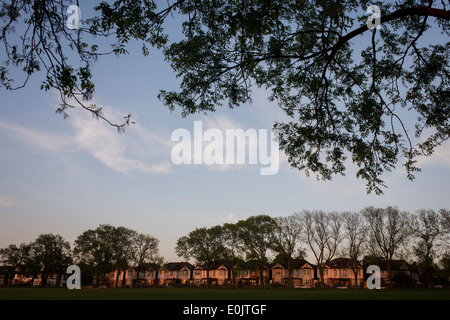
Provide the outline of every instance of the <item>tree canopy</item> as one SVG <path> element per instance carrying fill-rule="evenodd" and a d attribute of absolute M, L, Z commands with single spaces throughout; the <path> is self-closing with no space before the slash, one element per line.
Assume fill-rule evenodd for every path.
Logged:
<path fill-rule="evenodd" d="M 126 269 L 132 257 L 132 248 L 133 240 L 137 234 L 136 231 L 123 227 L 115 227 L 107 224 L 100 225 L 95 229 L 90 229 L 85 231 L 77 237 L 74 243 L 74 253 L 78 258 L 79 262 L 85 263 L 94 266 L 97 276 L 104 272 L 108 272 L 114 268 L 121 269 Z"/>
<path fill-rule="evenodd" d="M 142 42 L 142 53 L 148 55 L 150 45 L 162 50 L 166 59 L 181 80 L 180 91 L 166 91 L 162 87 L 158 98 L 172 110 L 179 108 L 184 116 L 200 112 L 212 112 L 224 104 L 232 108 L 248 103 L 256 86 L 268 89 L 271 99 L 290 117 L 290 121 L 273 124 L 279 133 L 280 144 L 292 166 L 323 179 L 331 179 L 334 174 L 345 174 L 348 159 L 358 166 L 357 177 L 367 180 L 367 192 L 382 193 L 383 173 L 392 170 L 401 158 L 409 179 L 414 179 L 414 173 L 420 170 L 416 165 L 418 156 L 429 156 L 450 136 L 449 52 L 449 3 L 444 1 L 407 0 L 391 2 L 346 0 L 324 1 L 293 0 L 285 1 L 247 0 L 160 1 L 144 0 L 122 0 L 93 4 L 94 16 L 84 20 L 79 30 L 66 29 L 64 11 L 69 2 L 63 0 L 43 1 L 2 1 L 0 9 L 0 39 L 6 54 L 6 63 L 0 67 L 1 86 L 12 90 L 24 86 L 32 74 L 41 70 L 45 73 L 42 90 L 57 89 L 61 94 L 62 105 L 57 111 L 68 117 L 69 107 L 81 107 L 109 122 L 97 105 L 88 104 L 95 91 L 91 69 L 92 63 L 105 54 L 127 54 L 127 42 L 134 38 Z M 181 40 L 172 42 L 164 28 L 173 18 L 182 20 Z M 379 6 L 381 15 L 379 28 L 371 28 L 366 10 L 371 5 Z M 9 69 L 13 66 L 21 67 L 26 76 L 22 83 L 15 85 Z M 411 128 L 405 123 L 402 109 L 412 113 L 416 119 Z M 130 115 L 126 115 L 123 123 L 110 123 L 121 130 L 131 123 Z M 109 47 L 99 48 L 95 36 L 110 40 Z M 19 38 L 13 31 L 19 24 L 21 33 Z M 434 36 L 441 31 L 441 38 Z"/>

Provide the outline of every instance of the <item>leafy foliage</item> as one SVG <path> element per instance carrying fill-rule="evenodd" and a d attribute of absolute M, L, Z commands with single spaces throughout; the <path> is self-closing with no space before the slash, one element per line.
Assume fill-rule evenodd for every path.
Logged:
<path fill-rule="evenodd" d="M 147 45 L 162 49 L 168 62 L 181 80 L 181 89 L 177 92 L 161 90 L 159 97 L 171 110 L 180 107 L 184 116 L 199 112 L 211 112 L 225 103 L 234 108 L 251 101 L 251 92 L 255 85 L 270 90 L 271 97 L 293 120 L 273 125 L 279 132 L 280 147 L 287 153 L 290 165 L 322 179 L 331 179 L 334 174 L 344 174 L 349 159 L 358 166 L 357 177 L 367 180 L 367 191 L 380 194 L 384 185 L 382 174 L 393 169 L 402 157 L 409 180 L 420 170 L 416 165 L 418 155 L 429 156 L 450 135 L 449 42 L 444 40 L 449 34 L 450 14 L 445 1 L 406 0 L 393 2 L 375 2 L 350 0 L 330 1 L 205 0 L 201 1 L 182 0 L 160 4 L 147 0 L 117 0 L 111 3 L 102 2 L 94 7 L 97 15 L 83 22 L 83 28 L 72 34 L 64 28 L 62 18 L 65 1 L 3 1 L 0 9 L 1 27 L 0 37 L 7 55 L 7 63 L 22 67 L 26 75 L 25 85 L 30 75 L 42 69 L 48 71 L 41 87 L 46 90 L 56 88 L 61 92 L 62 106 L 57 111 L 65 115 L 68 107 L 73 107 L 66 98 L 73 98 L 80 105 L 98 117 L 104 118 L 100 107 L 85 104 L 95 92 L 90 65 L 102 54 L 127 54 L 127 43 L 134 38 L 143 42 L 143 55 L 149 54 Z M 170 42 L 163 26 L 172 15 L 182 19 L 183 38 L 177 42 Z M 379 5 L 382 15 L 380 29 L 368 30 L 366 8 L 372 4 Z M 109 49 L 101 53 L 97 44 L 90 45 L 85 37 L 95 36 L 115 40 Z M 404 109 L 417 114 L 413 138 L 400 112 Z M 18 44 L 10 44 L 10 35 L 15 25 L 21 23 L 27 27 Z M 8 89 L 13 89 L 13 79 L 9 77 L 9 67 L 0 68 L 1 84 Z M 427 32 L 435 32 L 436 28 L 443 33 L 444 42 L 434 43 L 422 40 Z M 81 58 L 81 65 L 69 64 L 66 46 Z M 113 124 L 120 130 L 131 123 L 129 114 L 123 124 Z M 361 35 L 367 35 L 367 48 L 362 45 Z"/>
<path fill-rule="evenodd" d="M 79 261 L 95 267 L 97 275 L 109 271 L 114 268 L 121 269 L 126 269 L 129 265 L 132 258 L 133 249 L 132 251 L 133 240 L 136 235 L 136 231 L 123 227 L 116 227 L 109 225 L 101 225 L 94 229 L 89 229 L 80 234 L 75 241 L 74 252 Z"/>
<path fill-rule="evenodd" d="M 357 176 L 366 180 L 368 192 L 382 193 L 383 181 L 380 177 L 383 172 L 392 170 L 401 156 L 405 157 L 405 165 L 409 178 L 413 179 L 417 169 L 415 157 L 419 155 L 430 155 L 438 144 L 449 138 L 449 42 L 420 47 L 418 39 L 432 26 L 428 23 L 435 17 L 447 36 L 449 13 L 445 8 L 435 11 L 431 9 L 440 4 L 435 1 L 404 1 L 394 4 L 377 3 L 383 12 L 382 29 L 369 31 L 365 24 L 356 29 L 358 21 L 365 22 L 365 16 L 357 17 L 357 11 L 368 6 L 368 1 L 204 1 L 201 6 L 191 2 L 184 9 L 191 17 L 184 25 L 185 40 L 170 45 L 165 51 L 167 58 L 183 80 L 181 92 L 162 92 L 160 96 L 169 107 L 181 106 L 185 115 L 199 111 L 212 111 L 226 99 L 231 108 L 250 101 L 252 84 L 270 89 L 272 93 L 271 98 L 292 118 L 291 122 L 274 124 L 280 133 L 280 146 L 286 152 L 293 167 L 315 173 L 319 178 L 330 179 L 335 174 L 345 174 L 347 157 L 359 166 Z M 426 128 L 435 130 L 415 147 L 407 129 L 395 107 L 414 109 L 419 114 L 416 125 L 416 137 L 421 136 Z M 371 32 L 371 44 L 357 57 L 351 41 L 365 32 Z"/>

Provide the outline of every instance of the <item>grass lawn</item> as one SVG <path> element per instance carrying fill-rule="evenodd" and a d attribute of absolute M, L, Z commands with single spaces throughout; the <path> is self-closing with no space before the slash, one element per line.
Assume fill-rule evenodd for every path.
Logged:
<path fill-rule="evenodd" d="M 372 290 L 362 289 L 358 290 L 320 289 L 237 289 L 213 288 L 208 289 L 202 288 L 128 288 L 92 289 L 70 290 L 66 288 L 9 288 L 1 287 L 0 292 L 0 300 L 450 300 L 450 289 L 435 289 L 431 290 L 421 289 L 414 289 Z"/>

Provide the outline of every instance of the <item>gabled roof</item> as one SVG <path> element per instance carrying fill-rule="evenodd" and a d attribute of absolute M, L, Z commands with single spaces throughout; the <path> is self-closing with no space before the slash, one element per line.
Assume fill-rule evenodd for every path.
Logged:
<path fill-rule="evenodd" d="M 337 258 L 333 259 L 326 264 L 326 267 L 332 269 L 350 269 L 353 267 L 352 264 L 352 260 L 348 258 L 344 258 L 340 257 L 342 258 Z M 360 262 L 357 262 L 357 268 L 362 267 Z"/>
<path fill-rule="evenodd" d="M 271 267 L 273 268 L 271 269 L 287 269 L 287 263 L 286 266 L 283 262 L 283 264 L 279 263 L 277 263 Z"/>
<path fill-rule="evenodd" d="M 259 270 L 259 267 L 257 262 L 252 260 L 248 261 L 245 261 L 241 266 L 242 269 L 251 270 Z M 269 270 L 271 269 L 271 265 L 268 263 L 264 263 L 262 267 L 266 269 Z"/>
<path fill-rule="evenodd" d="M 128 270 L 132 270 L 137 272 L 140 268 L 140 272 L 153 271 L 157 271 L 163 267 L 158 264 L 154 263 L 143 263 L 141 267 L 142 268 L 136 267 L 132 267 L 128 268 Z"/>
<path fill-rule="evenodd" d="M 230 270 L 231 268 L 229 264 L 225 262 L 221 261 L 217 261 L 209 264 L 209 270 L 226 269 Z M 208 269 L 208 264 L 206 263 L 202 264 L 195 267 L 195 269 L 199 269 L 206 270 Z"/>
<path fill-rule="evenodd" d="M 303 269 L 305 268 L 309 268 L 314 269 L 316 268 L 316 266 L 306 261 L 305 262 L 304 264 L 299 267 Z"/>
<path fill-rule="evenodd" d="M 293 262 L 292 269 L 299 269 L 304 267 L 308 267 L 314 268 L 314 265 L 305 260 L 294 260 Z M 288 265 L 287 262 L 283 262 L 285 263 L 277 263 L 272 266 L 272 269 L 288 269 Z"/>
<path fill-rule="evenodd" d="M 406 270 L 412 271 L 416 269 L 415 266 L 410 264 L 404 260 L 392 260 L 391 263 L 391 270 L 396 271 L 408 271 Z M 378 266 L 382 270 L 387 270 L 387 261 L 383 258 L 373 258 L 373 256 L 370 260 L 366 260 L 364 264 L 370 265 L 374 265 Z"/>
<path fill-rule="evenodd" d="M 184 268 L 186 268 L 190 270 L 193 270 L 194 268 L 195 267 L 191 264 L 187 262 L 171 262 L 164 265 L 160 268 L 160 270 L 163 269 L 169 271 L 178 271 Z"/>
<path fill-rule="evenodd" d="M 339 269 L 350 268 L 351 266 L 351 260 L 348 258 L 337 258 L 333 259 L 326 264 L 329 268 L 335 269 Z"/>

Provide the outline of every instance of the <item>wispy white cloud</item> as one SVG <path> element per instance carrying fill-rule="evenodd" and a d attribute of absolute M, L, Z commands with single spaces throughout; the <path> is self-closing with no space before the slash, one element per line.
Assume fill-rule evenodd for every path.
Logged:
<path fill-rule="evenodd" d="M 44 131 L 45 130 L 28 128 L 19 124 L 13 122 L 0 117 L 0 127 L 6 135 L 10 136 L 30 146 L 38 149 L 47 150 L 60 150 L 65 148 L 73 142 L 71 137 L 67 134 L 63 135 Z"/>
<path fill-rule="evenodd" d="M 170 135 L 165 132 L 153 132 L 137 124 L 131 125 L 125 134 L 120 134 L 112 127 L 100 120 L 93 119 L 89 113 L 79 110 L 73 110 L 67 122 L 71 126 L 72 132 L 50 132 L 41 128 L 30 128 L 6 119 L 0 118 L 0 129 L 6 134 L 27 146 L 42 150 L 60 153 L 75 152 L 81 150 L 85 151 L 110 169 L 123 174 L 128 174 L 132 172 L 140 172 L 148 174 L 165 174 L 170 171 L 172 164 L 170 160 Z M 118 117 L 119 113 L 114 107 L 108 107 L 109 117 L 113 120 Z"/>
<path fill-rule="evenodd" d="M 227 216 L 225 217 L 207 217 L 207 219 L 205 220 L 213 221 L 216 223 L 235 223 L 239 221 L 239 220 L 235 215 L 233 212 L 229 212 Z"/>
<path fill-rule="evenodd" d="M 0 207 L 10 207 L 14 205 L 14 203 L 9 199 L 4 197 L 0 197 Z"/>
<path fill-rule="evenodd" d="M 75 130 L 74 136 L 74 140 L 79 147 L 86 151 L 109 168 L 115 171 L 125 174 L 133 172 L 139 172 L 151 174 L 164 174 L 170 172 L 171 164 L 168 158 L 170 155 L 170 142 L 168 133 L 166 139 L 161 136 L 161 132 L 153 132 L 143 127 L 137 123 L 130 126 L 127 130 L 125 134 L 119 134 L 110 126 L 104 122 L 93 119 L 83 111 L 72 113 L 70 122 Z M 107 107 L 110 112 L 109 119 L 114 120 L 119 117 L 120 112 L 112 107 Z"/>
<path fill-rule="evenodd" d="M 418 164 L 417 162 L 418 167 L 421 167 L 435 165 L 443 165 L 447 167 L 448 168 L 450 168 L 450 141 L 448 141 L 437 147 L 432 155 L 428 157 L 422 157 L 418 158 Z"/>

